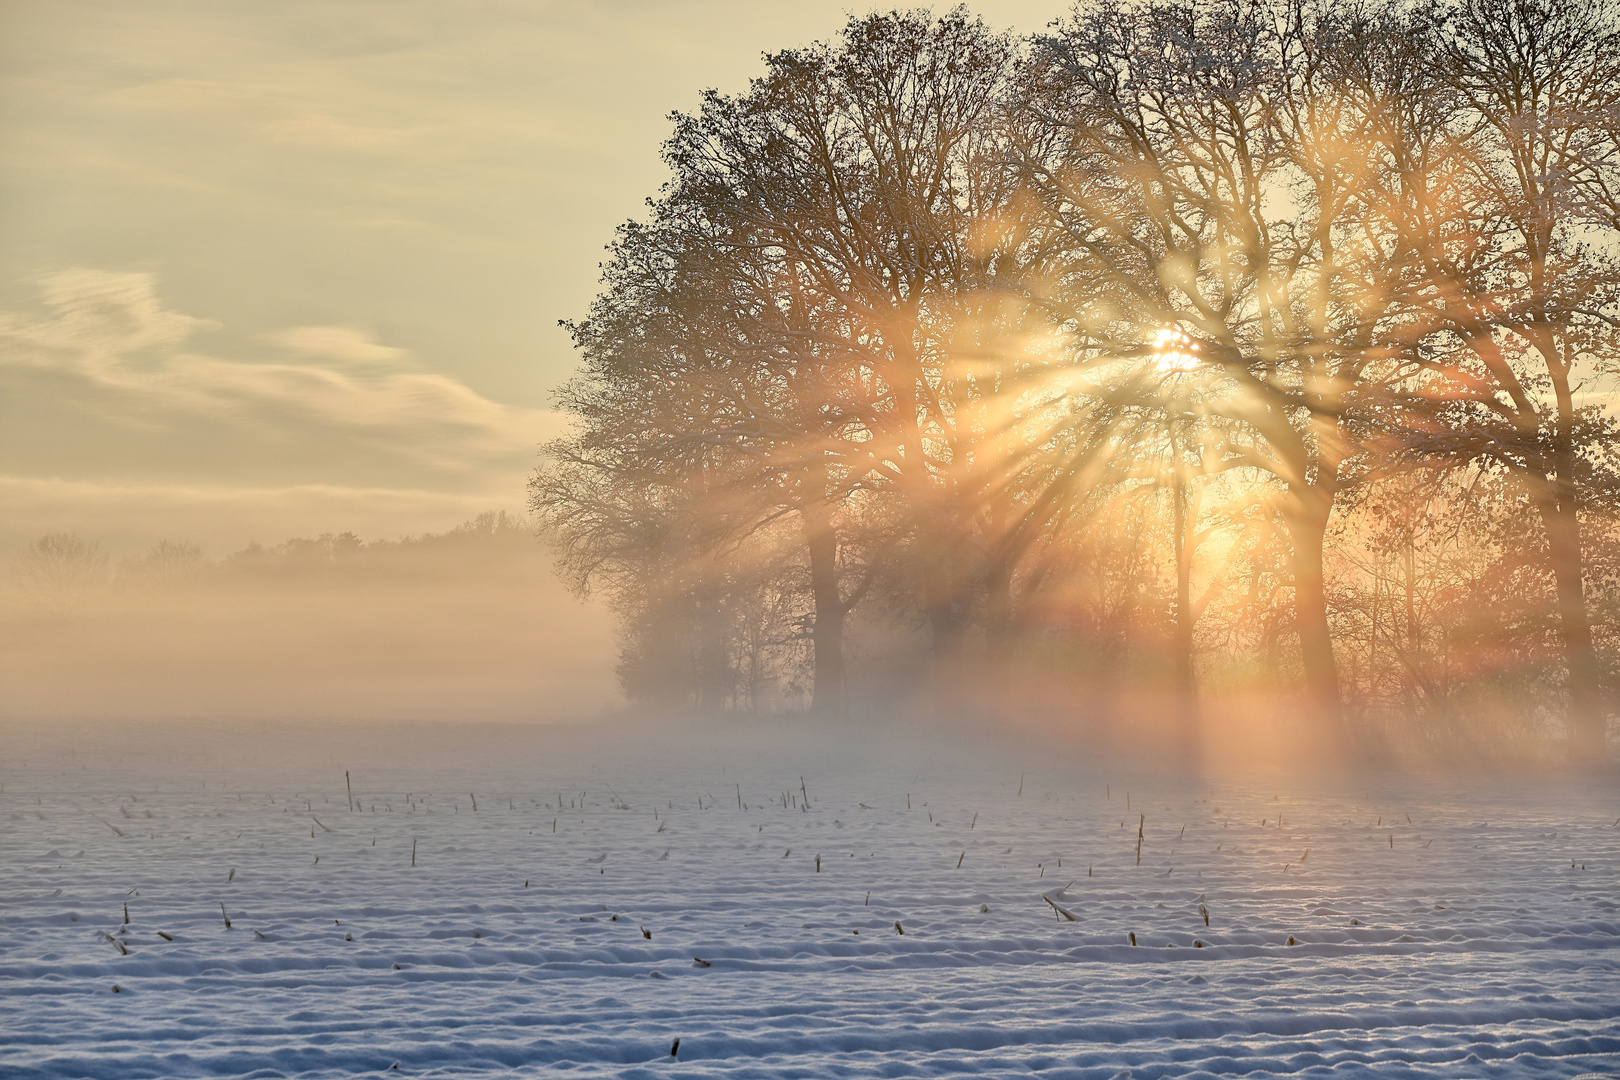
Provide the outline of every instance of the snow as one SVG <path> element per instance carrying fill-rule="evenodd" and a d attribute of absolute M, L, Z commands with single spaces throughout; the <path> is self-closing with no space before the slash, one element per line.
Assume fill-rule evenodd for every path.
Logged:
<path fill-rule="evenodd" d="M 1030 743 L 1015 747 L 901 728 L 816 727 L 803 720 L 723 729 L 221 724 L 104 728 L 10 726 L 0 737 L 0 1075 L 13 1078 L 357 1075 L 639 1077 L 1209 1076 L 1546 1077 L 1620 1074 L 1620 789 L 1604 779 L 1153 779 Z"/>

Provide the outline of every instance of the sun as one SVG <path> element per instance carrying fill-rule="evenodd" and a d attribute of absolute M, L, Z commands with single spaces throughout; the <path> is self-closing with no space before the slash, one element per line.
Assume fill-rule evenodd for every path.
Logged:
<path fill-rule="evenodd" d="M 1163 327 L 1156 332 L 1150 348 L 1159 371 L 1168 373 L 1190 371 L 1198 364 L 1198 345 L 1185 333 L 1174 327 Z"/>

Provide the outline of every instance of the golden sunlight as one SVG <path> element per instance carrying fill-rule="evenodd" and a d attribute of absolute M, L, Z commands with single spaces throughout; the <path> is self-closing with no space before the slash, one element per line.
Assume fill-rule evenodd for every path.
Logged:
<path fill-rule="evenodd" d="M 1198 364 L 1198 344 L 1181 329 L 1171 326 L 1159 328 L 1153 339 L 1151 349 L 1158 370 L 1164 373 L 1179 373 L 1193 370 Z"/>

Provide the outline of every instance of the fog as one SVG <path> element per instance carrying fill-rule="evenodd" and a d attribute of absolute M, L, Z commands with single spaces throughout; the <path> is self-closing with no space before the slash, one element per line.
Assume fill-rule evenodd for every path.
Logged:
<path fill-rule="evenodd" d="M 717 698 L 706 701 L 690 688 L 701 674 L 702 644 L 679 634 L 669 642 L 678 658 L 652 669 L 633 612 L 599 593 L 583 599 L 566 588 L 555 556 L 528 522 L 492 511 L 442 533 L 368 542 L 351 532 L 290 539 L 214 555 L 187 541 L 165 541 L 119 556 L 91 535 L 52 532 L 11 551 L 0 580 L 0 721 L 38 732 L 71 720 L 72 741 L 103 740 L 133 721 L 187 721 L 207 742 L 254 722 L 304 722 L 291 731 L 319 731 L 323 721 L 629 723 L 627 741 L 671 747 L 793 729 L 815 738 L 938 741 L 985 748 L 997 740 L 1025 755 L 1060 754 L 1080 765 L 1106 763 L 1135 770 L 1280 777 L 1375 767 L 1557 769 L 1565 757 L 1559 713 L 1499 677 L 1453 686 L 1455 701 L 1442 716 L 1400 710 L 1400 682 L 1391 702 L 1352 700 L 1353 723 L 1340 731 L 1322 725 L 1301 693 L 1282 638 L 1281 660 L 1262 666 L 1206 646 L 1197 698 L 1188 700 L 1152 614 L 1109 624 L 1105 602 L 1048 591 L 1045 601 L 1080 628 L 1061 635 L 1024 631 L 1009 648 L 969 636 L 943 664 L 900 576 L 891 579 L 848 618 L 844 640 L 844 709 L 812 713 L 814 641 L 792 604 L 808 602 L 790 587 L 778 596 L 779 610 L 731 609 L 732 628 Z M 1111 588 L 1152 592 L 1153 585 L 1103 561 L 1091 570 Z M 734 552 L 728 572 L 746 583 L 757 570 Z M 118 737 L 139 743 L 148 724 Z M 426 764 L 438 751 L 411 752 Z"/>
<path fill-rule="evenodd" d="M 1282 770 L 1376 763 L 1598 763 L 1612 755 L 1620 664 L 1620 543 L 1613 131 L 1589 122 L 1613 110 L 1605 11 L 1576 5 L 1543 14 L 1566 28 L 1530 93 L 1489 58 L 1522 10 L 1441 23 L 1323 7 L 1293 37 L 1275 28 L 1306 16 L 1281 0 L 1233 15 L 998 2 L 952 13 L 848 13 L 834 4 L 500 5 L 453 15 L 433 4 L 278 7 L 202 15 L 186 0 L 118 12 L 90 0 L 4 15 L 5 134 L 17 160 L 0 217 L 0 717 L 585 721 L 619 709 L 760 724 L 902 724 L 1029 736 L 1146 766 Z M 1141 87 L 1175 87 L 1153 132 L 1138 132 Z M 486 507 L 520 506 L 526 478 L 532 519 L 453 527 Z M 1558 159 L 1569 199 L 1507 163 Z M 1234 92 L 1246 102 L 1230 130 L 1197 103 Z M 1301 40 L 1334 63 L 1302 64 Z"/>
<path fill-rule="evenodd" d="M 549 553 L 512 518 L 489 514 L 454 531 L 390 542 L 363 542 L 351 533 L 256 546 L 212 559 L 185 541 L 164 542 L 141 554 L 114 561 L 90 538 L 58 533 L 56 550 L 18 552 L 6 568 L 4 603 L 0 605 L 0 715 L 9 719 L 88 718 L 111 722 L 141 718 L 374 718 L 464 720 L 589 719 L 615 703 L 612 633 L 606 613 L 569 595 L 555 578 Z"/>

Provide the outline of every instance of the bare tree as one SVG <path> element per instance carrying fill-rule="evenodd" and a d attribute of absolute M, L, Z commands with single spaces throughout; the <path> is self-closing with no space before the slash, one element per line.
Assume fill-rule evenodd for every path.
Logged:
<path fill-rule="evenodd" d="M 1439 457 L 1490 461 L 1505 467 L 1524 487 L 1544 529 L 1547 553 L 1554 574 L 1567 675 L 1572 755 L 1582 761 L 1604 760 L 1605 717 L 1597 658 L 1587 615 L 1581 523 L 1596 455 L 1615 443 L 1615 418 L 1597 401 L 1580 399 L 1594 378 L 1613 373 L 1620 322 L 1620 273 L 1601 245 L 1618 239 L 1610 198 L 1614 160 L 1608 137 L 1620 99 L 1620 25 L 1611 6 L 1579 0 L 1466 0 L 1456 8 L 1444 40 L 1444 74 L 1466 107 L 1471 165 L 1465 178 L 1475 202 L 1466 244 L 1437 265 L 1437 315 L 1447 334 L 1437 335 L 1425 359 L 1448 375 L 1436 395 L 1435 424 L 1418 443 Z"/>
<path fill-rule="evenodd" d="M 769 57 L 767 75 L 737 99 L 711 92 L 697 114 L 680 118 L 667 152 L 680 194 L 792 268 L 795 287 L 823 317 L 791 330 L 838 367 L 848 394 L 843 405 L 860 429 L 824 447 L 849 475 L 893 493 L 908 509 L 925 609 L 938 655 L 952 654 L 966 625 L 971 580 L 971 516 L 958 485 L 976 433 L 967 419 L 976 389 L 955 352 L 971 314 L 962 305 L 995 269 L 996 243 L 985 241 L 1015 188 L 997 154 L 997 120 L 1013 45 L 958 8 L 935 21 L 924 13 L 876 15 L 851 20 L 839 41 Z"/>
<path fill-rule="evenodd" d="M 41 603 L 58 615 L 70 614 L 84 599 L 86 594 L 107 579 L 108 556 L 97 541 L 86 539 L 73 532 L 52 532 L 41 536 L 31 543 L 21 557 L 19 567 L 22 577 L 35 591 Z"/>
<path fill-rule="evenodd" d="M 1427 135 L 1398 114 L 1402 93 L 1421 101 L 1420 88 L 1395 85 L 1422 66 L 1423 37 L 1398 15 L 1359 16 L 1302 3 L 1174 1 L 1126 9 L 1086 7 L 1042 41 L 1030 102 L 1067 136 L 1054 155 L 1027 163 L 1029 180 L 1044 193 L 1055 239 L 1070 255 L 1049 296 L 1075 330 L 1077 354 L 1093 365 L 1161 364 L 1167 350 L 1186 357 L 1209 380 L 1203 407 L 1226 433 L 1219 468 L 1252 470 L 1280 484 L 1279 512 L 1292 542 L 1291 585 L 1306 686 L 1325 724 L 1339 724 L 1338 676 L 1324 590 L 1323 545 L 1337 498 L 1355 479 L 1375 405 L 1388 400 L 1412 341 L 1411 312 L 1422 289 L 1421 271 L 1380 216 L 1411 140 Z"/>
<path fill-rule="evenodd" d="M 764 75 L 735 97 L 711 91 L 665 145 L 673 177 L 646 221 L 622 229 L 589 317 L 570 325 L 585 368 L 559 395 L 577 427 L 551 445 L 530 495 L 576 589 L 606 589 L 626 620 L 625 683 L 676 686 L 686 704 L 756 708 L 774 685 L 811 683 L 816 712 L 844 707 L 845 625 L 858 603 L 910 617 L 928 630 L 936 676 L 972 669 L 981 638 L 991 668 L 1037 647 L 1100 680 L 1142 670 L 1173 683 L 1184 705 L 1183 743 L 1193 746 L 1203 669 L 1302 681 L 1320 731 L 1350 744 L 1344 696 L 1366 717 L 1399 699 L 1407 726 L 1462 724 L 1459 694 L 1511 668 L 1545 680 L 1536 588 L 1552 589 L 1579 752 L 1601 751 L 1598 656 L 1585 594 L 1601 585 L 1580 530 L 1611 527 L 1613 421 L 1582 384 L 1614 363 L 1620 275 L 1594 237 L 1613 237 L 1617 42 L 1608 8 L 1578 0 L 1458 0 L 1454 6 L 1334 6 L 1307 0 L 1151 0 L 1122 7 L 1088 3 L 1026 49 L 958 10 L 855 17 L 836 40 L 767 57 Z M 1520 605 L 1494 623 L 1514 661 L 1495 666 L 1454 646 L 1484 624 L 1467 609 L 1509 565 Z M 1540 523 L 1535 543 L 1461 528 L 1474 497 L 1501 531 L 1516 507 Z M 1517 482 L 1519 502 L 1476 478 Z"/>

